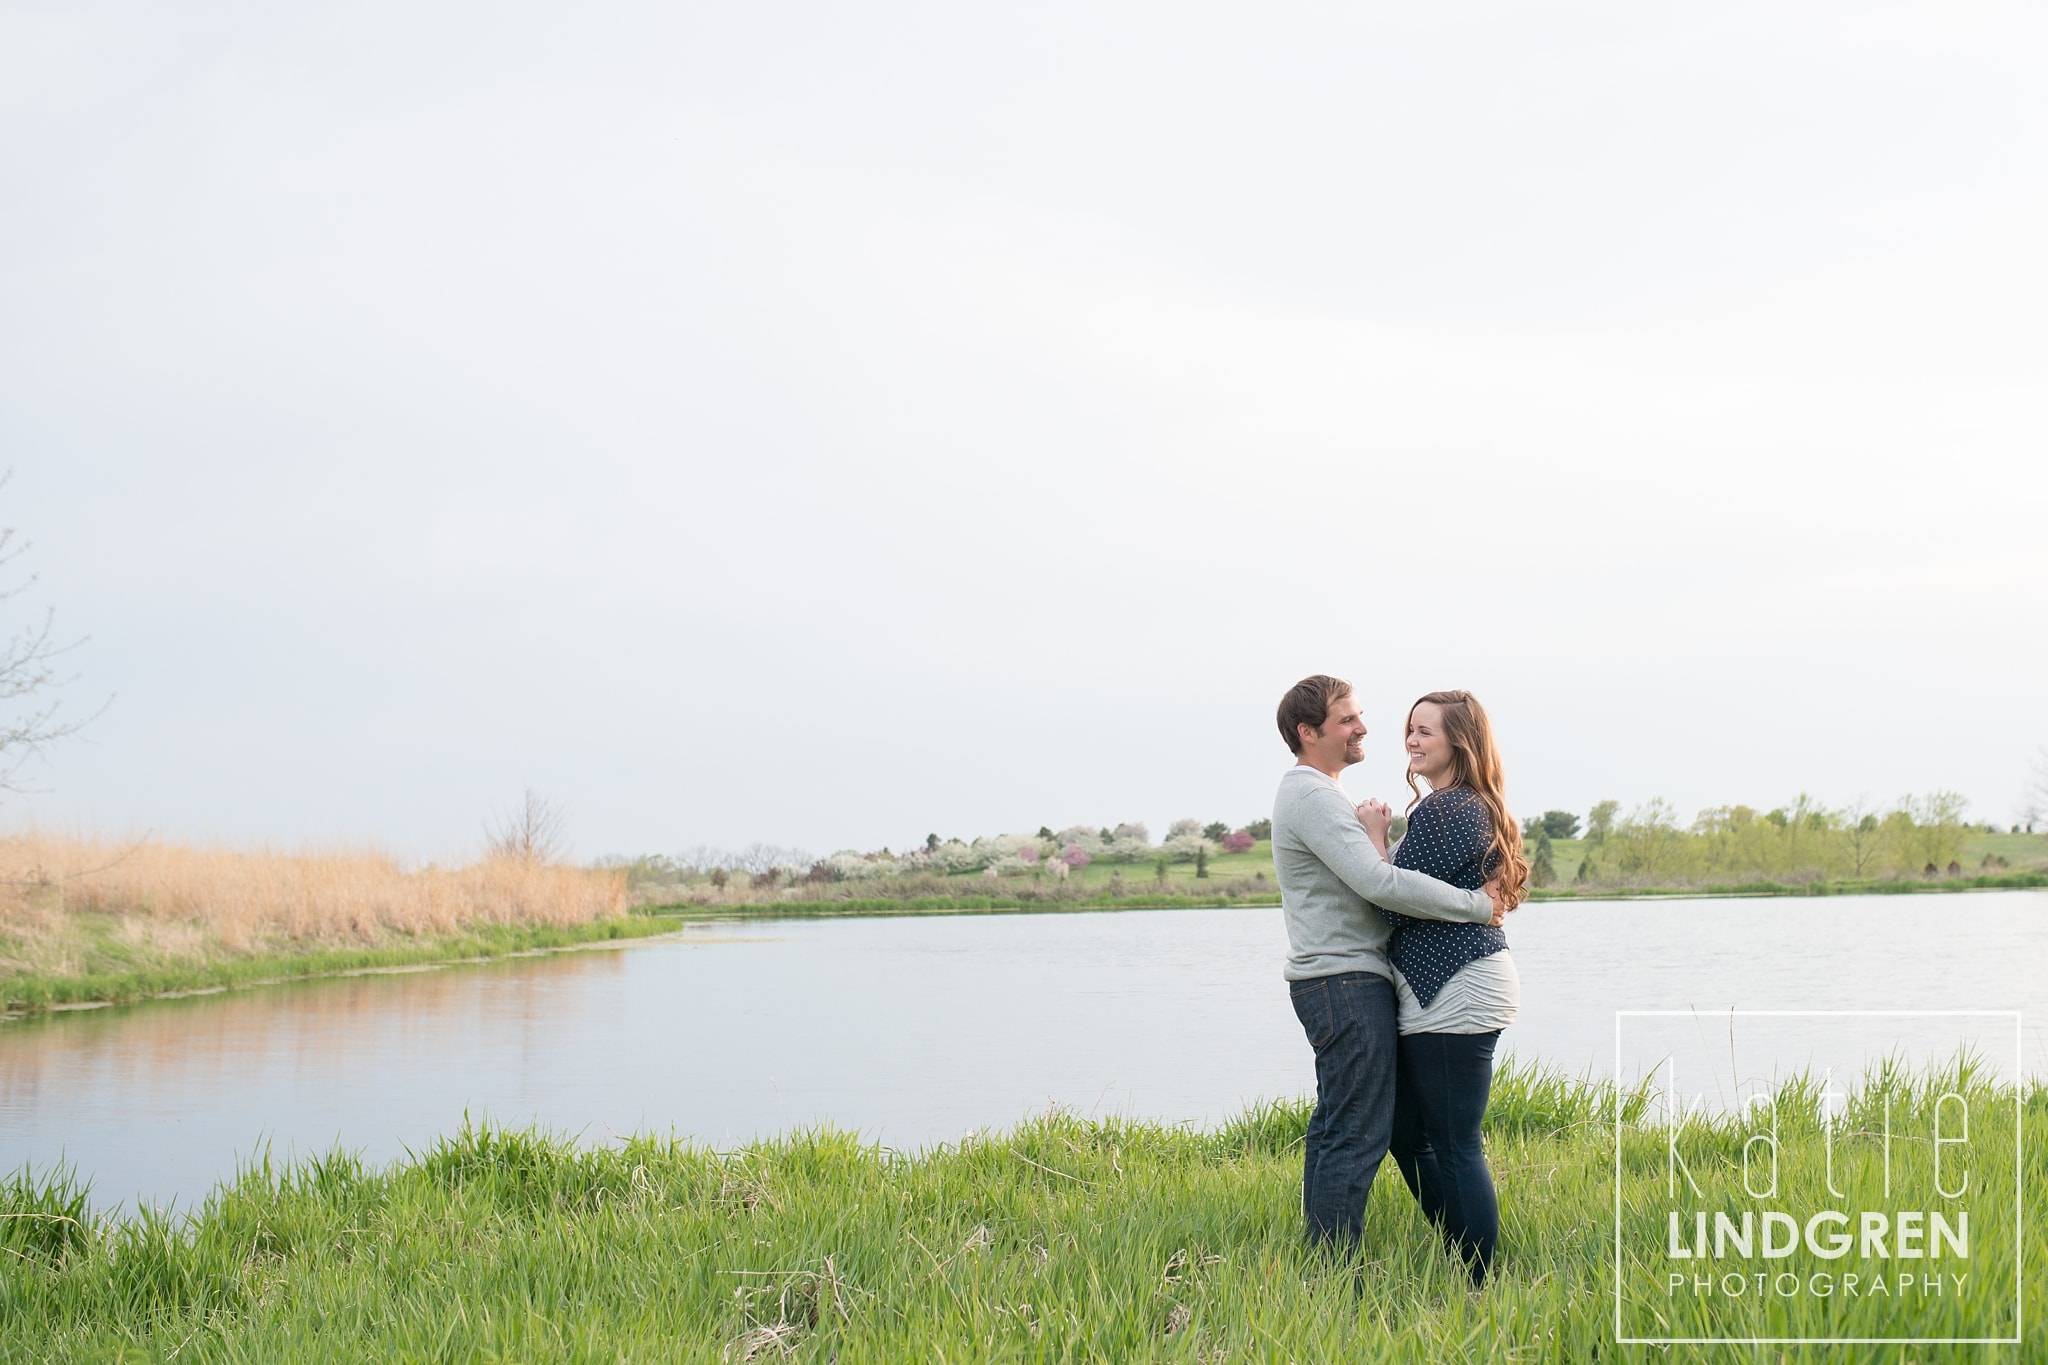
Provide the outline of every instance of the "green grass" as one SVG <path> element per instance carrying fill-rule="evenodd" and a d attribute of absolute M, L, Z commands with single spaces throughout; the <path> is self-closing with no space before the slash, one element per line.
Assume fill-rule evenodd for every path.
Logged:
<path fill-rule="evenodd" d="M 1964 842 L 1961 860 L 1966 868 L 1973 869 L 1979 867 L 1986 856 L 1995 855 L 2004 859 L 2014 867 L 2048 865 L 2048 833 L 1977 833 L 1969 836 Z"/>
<path fill-rule="evenodd" d="M 350 972 L 479 960 L 648 936 L 674 931 L 674 922 L 637 916 L 615 916 L 576 926 L 481 926 L 460 934 L 406 939 L 376 947 L 262 953 L 213 961 L 105 968 L 102 964 L 77 974 L 15 973 L 0 977 L 0 996 L 9 1012 L 28 1013 L 84 1003 L 126 1003 L 164 995 L 227 989 Z M 90 922 L 117 917 L 77 914 L 72 921 L 87 923 L 89 934 L 99 932 Z"/>
<path fill-rule="evenodd" d="M 472 1128 L 387 1171 L 368 1171 L 344 1153 L 280 1169 L 259 1163 L 210 1197 L 190 1222 L 152 1214 L 102 1222 L 64 1177 L 0 1185 L 0 1359 L 49 1361 L 740 1361 L 1140 1361 L 2015 1360 L 2009 1348 L 1963 1347 L 1901 1356 L 1897 1348 L 1617 1348 L 1613 1338 L 1614 1129 L 1601 1087 L 1507 1067 L 1497 1080 L 1487 1132 L 1504 1211 L 1499 1277 L 1482 1293 L 1469 1292 L 1388 1165 L 1369 1208 L 1365 1259 L 1355 1272 L 1304 1250 L 1298 1207 L 1303 1102 L 1261 1105 L 1213 1132 L 1055 1112 L 1012 1129 L 909 1157 L 820 1129 L 725 1153 L 644 1138 L 588 1150 L 532 1132 Z M 1734 1159 L 1741 1135 L 1726 1128 L 1696 1130 L 1691 1158 L 1704 1176 Z M 2048 1092 L 2026 1094 L 2029 1182 L 2041 1189 Z M 1635 1096 L 1623 1151 L 1632 1169 L 1662 1151 Z M 2011 1140 L 2011 1092 L 1977 1119 L 1987 1151 Z M 2039 1302 L 2046 1258 L 2038 1226 L 2028 1231 L 2029 1296 Z M 1981 1233 L 1979 1259 L 1989 1280 L 2010 1271 L 2010 1255 Z M 1797 1325 L 1824 1328 L 1866 1325 L 1838 1303 Z M 1869 1169 L 1852 1172 L 1851 1201 L 1876 1198 Z"/>
<path fill-rule="evenodd" d="M 2005 860 L 2012 872 L 2048 871 L 2048 834 L 1976 833 L 1964 839 L 1958 860 L 1967 874 L 1974 876 L 2006 869 L 1986 869 L 1986 857 L 1996 856 Z M 1553 863 L 1560 887 L 1569 887 L 1585 858 L 1588 842 L 1581 838 L 1553 841 Z"/>
<path fill-rule="evenodd" d="M 1274 874 L 1270 841 L 1260 841 L 1242 854 L 1217 853 L 1208 860 L 1209 881 L 1262 877 L 1271 885 Z M 1086 889 L 1106 888 L 1113 875 L 1118 875 L 1133 891 L 1157 886 L 1156 861 L 1122 864 L 1097 861 L 1071 874 L 1069 880 Z M 1168 863 L 1166 885 L 1185 894 L 1200 889 L 1204 882 L 1197 878 L 1195 862 Z"/>

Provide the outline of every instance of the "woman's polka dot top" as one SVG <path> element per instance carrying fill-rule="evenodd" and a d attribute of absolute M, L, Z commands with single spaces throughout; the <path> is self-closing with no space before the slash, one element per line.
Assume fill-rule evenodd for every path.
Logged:
<path fill-rule="evenodd" d="M 1393 863 L 1468 890 L 1480 889 L 1498 864 L 1491 852 L 1492 827 L 1484 802 L 1466 788 L 1449 788 L 1426 796 L 1411 812 L 1405 837 L 1394 851 Z M 1508 949 L 1503 930 L 1487 924 L 1445 922 L 1408 916 L 1381 908 L 1393 929 L 1388 952 L 1420 1003 L 1427 1007 L 1455 972 L 1466 964 Z"/>

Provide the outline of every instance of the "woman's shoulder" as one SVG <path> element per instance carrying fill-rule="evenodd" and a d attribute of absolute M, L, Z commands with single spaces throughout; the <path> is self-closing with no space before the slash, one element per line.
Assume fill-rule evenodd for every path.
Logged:
<path fill-rule="evenodd" d="M 1466 787 L 1452 787 L 1430 792 L 1408 813 L 1411 826 L 1418 819 L 1450 825 L 1460 824 L 1476 820 L 1484 822 L 1489 821 L 1485 805 L 1475 792 Z"/>

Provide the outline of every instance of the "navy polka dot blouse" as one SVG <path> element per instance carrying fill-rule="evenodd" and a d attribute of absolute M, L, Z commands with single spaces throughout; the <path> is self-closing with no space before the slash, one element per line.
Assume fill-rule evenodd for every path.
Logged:
<path fill-rule="evenodd" d="M 1492 825 L 1484 803 L 1467 788 L 1449 788 L 1426 796 L 1410 813 L 1406 835 L 1394 852 L 1394 865 L 1417 871 L 1464 889 L 1479 890 L 1498 865 L 1491 851 Z M 1408 916 L 1381 908 L 1393 929 L 1388 952 L 1420 1003 L 1427 1006 L 1460 968 L 1476 960 L 1508 949 L 1505 932 L 1489 924 L 1445 922 Z"/>

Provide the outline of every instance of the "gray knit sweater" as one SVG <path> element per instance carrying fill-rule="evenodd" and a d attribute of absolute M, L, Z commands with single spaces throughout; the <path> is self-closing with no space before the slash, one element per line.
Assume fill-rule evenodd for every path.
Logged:
<path fill-rule="evenodd" d="M 1369 972 L 1392 978 L 1386 948 L 1391 928 L 1373 901 L 1410 916 L 1459 922 L 1488 922 L 1494 911 L 1485 892 L 1462 890 L 1420 873 L 1396 867 L 1380 857 L 1358 819 L 1352 802 L 1335 780 L 1308 765 L 1296 765 L 1282 778 L 1273 811 L 1272 848 L 1290 946 L 1284 976 L 1291 981 L 1349 972 Z"/>

